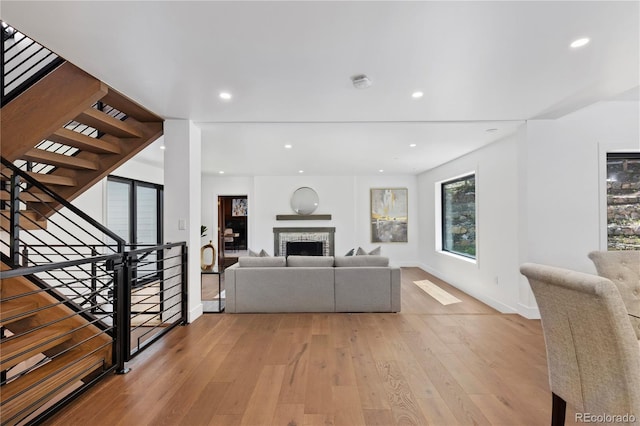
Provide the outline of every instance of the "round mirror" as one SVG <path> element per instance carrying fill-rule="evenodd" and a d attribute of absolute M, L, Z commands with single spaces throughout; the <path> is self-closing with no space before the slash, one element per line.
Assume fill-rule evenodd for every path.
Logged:
<path fill-rule="evenodd" d="M 294 211 L 298 214 L 303 215 L 308 215 L 314 212 L 317 208 L 319 203 L 319 199 L 318 195 L 314 189 L 307 187 L 301 187 L 296 190 L 293 194 L 291 198 L 291 206 Z"/>

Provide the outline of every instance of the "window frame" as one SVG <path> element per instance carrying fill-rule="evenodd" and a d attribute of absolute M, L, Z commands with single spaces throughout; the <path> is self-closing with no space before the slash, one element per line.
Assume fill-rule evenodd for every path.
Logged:
<path fill-rule="evenodd" d="M 440 213 L 439 228 L 440 234 L 438 251 L 441 253 L 459 258 L 466 261 L 476 263 L 478 259 L 478 246 L 477 231 L 478 227 L 477 216 L 477 171 L 472 171 L 449 179 L 438 182 L 440 202 Z M 445 189 L 447 185 L 467 180 L 472 177 L 474 180 L 474 214 L 476 237 L 474 240 L 475 250 L 475 255 L 472 255 L 445 248 L 446 235 L 446 205 L 447 207 Z"/>
<path fill-rule="evenodd" d="M 609 176 L 609 161 L 612 159 L 620 159 L 625 160 L 627 159 L 640 160 L 640 150 L 627 149 L 621 148 L 623 149 L 606 149 L 603 156 L 603 165 L 600 179 L 602 202 L 602 217 L 603 225 L 601 235 L 601 250 L 606 251 L 619 250 L 621 249 L 613 249 L 610 247 L 608 230 L 609 226 L 608 214 L 609 204 L 609 192 L 608 188 Z"/>
<path fill-rule="evenodd" d="M 129 194 L 129 210 L 128 214 L 129 226 L 129 234 L 126 239 L 126 246 L 131 250 L 136 250 L 138 247 L 137 238 L 138 234 L 137 213 L 137 188 L 142 187 L 156 189 L 156 206 L 157 204 L 156 217 L 157 228 L 156 237 L 156 245 L 161 245 L 163 240 L 163 197 L 164 189 L 163 185 L 114 175 L 107 176 L 107 201 L 108 199 L 108 186 L 109 182 L 116 182 L 129 185 L 128 196 Z M 163 264 L 162 251 L 158 251 L 157 258 L 157 273 L 150 275 L 145 272 L 146 277 L 141 280 L 137 280 L 137 267 L 133 272 L 133 279 L 136 285 L 133 287 L 140 287 L 150 282 L 157 281 L 162 279 Z M 108 222 L 108 217 L 105 217 L 105 222 Z"/>

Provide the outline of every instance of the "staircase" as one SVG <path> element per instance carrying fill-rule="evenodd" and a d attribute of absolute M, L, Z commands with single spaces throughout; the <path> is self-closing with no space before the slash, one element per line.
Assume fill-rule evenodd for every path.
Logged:
<path fill-rule="evenodd" d="M 6 336 L 2 341 L 0 356 L 0 370 L 6 371 L 6 382 L 1 389 L 2 395 L 0 409 L 3 424 L 16 424 L 25 415 L 46 404 L 61 391 L 69 390 L 90 379 L 92 375 L 103 371 L 112 365 L 111 340 L 99 327 L 76 315 L 74 310 L 25 277 L 15 277 L 0 281 L 0 323 Z M 10 269 L 5 263 L 0 263 L 2 270 Z"/>
<path fill-rule="evenodd" d="M 126 97 L 69 63 L 65 62 L 22 94 L 2 108 L 0 122 L 2 130 L 0 137 L 1 154 L 3 158 L 28 170 L 31 176 L 69 201 L 74 199 L 161 136 L 163 132 L 163 120 Z M 41 215 L 50 210 L 42 208 L 41 203 L 52 203 L 51 199 L 43 195 L 37 199 L 25 199 L 27 210 Z"/>
<path fill-rule="evenodd" d="M 1 425 L 30 424 L 38 421 L 106 374 L 124 366 L 124 355 L 130 349 L 120 341 L 129 333 L 125 289 L 112 266 L 123 263 L 123 240 L 68 203 L 74 199 L 154 141 L 163 134 L 163 119 L 147 110 L 117 91 L 68 62 L 50 60 L 51 52 L 27 39 L 31 50 L 21 56 L 46 56 L 46 73 L 18 71 L 30 77 L 23 82 L 10 78 L 22 93 L 7 95 L 7 86 L 3 84 L 0 118 L 0 147 L 2 162 L 0 169 L 0 229 L 1 239 L 0 288 L 0 421 Z M 3 81 L 7 81 L 7 36 L 3 23 Z M 11 57 L 23 62 L 15 47 Z"/>

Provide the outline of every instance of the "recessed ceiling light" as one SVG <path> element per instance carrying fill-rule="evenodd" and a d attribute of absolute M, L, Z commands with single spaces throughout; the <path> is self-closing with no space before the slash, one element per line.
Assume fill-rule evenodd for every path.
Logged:
<path fill-rule="evenodd" d="M 415 99 L 417 99 L 423 97 L 424 93 L 421 91 L 415 91 L 417 92 L 413 92 L 411 96 Z"/>
<path fill-rule="evenodd" d="M 496 128 L 491 128 L 484 130 L 489 133 L 493 133 L 498 131 L 498 129 Z"/>
<path fill-rule="evenodd" d="M 382 169 L 380 169 L 379 172 L 382 173 L 385 171 Z"/>
<path fill-rule="evenodd" d="M 413 148 L 417 146 L 417 144 L 413 143 L 408 146 L 412 148 Z"/>
<path fill-rule="evenodd" d="M 220 174 L 224 174 L 226 172 L 222 171 L 217 172 Z"/>
<path fill-rule="evenodd" d="M 292 147 L 292 145 L 290 144 L 286 144 L 285 143 L 284 148 L 289 149 L 293 148 Z"/>
<path fill-rule="evenodd" d="M 577 39 L 570 44 L 570 47 L 573 48 L 578 48 L 584 46 L 590 42 L 590 39 L 588 38 L 579 38 L 581 39 Z"/>
<path fill-rule="evenodd" d="M 229 92 L 220 92 L 219 95 L 220 98 L 224 100 L 229 100 L 233 97 L 232 96 Z"/>
<path fill-rule="evenodd" d="M 304 170 L 299 170 L 298 173 L 302 174 L 303 172 L 304 174 Z"/>
<path fill-rule="evenodd" d="M 160 148 L 161 150 L 165 150 L 166 149 L 165 145 L 161 145 Z"/>

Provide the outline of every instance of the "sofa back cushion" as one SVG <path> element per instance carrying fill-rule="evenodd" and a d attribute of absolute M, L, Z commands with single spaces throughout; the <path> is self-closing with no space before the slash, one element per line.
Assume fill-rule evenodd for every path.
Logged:
<path fill-rule="evenodd" d="M 335 256 L 335 267 L 385 267 L 389 266 L 389 261 L 388 257 L 382 256 L 370 255 L 365 256 Z"/>
<path fill-rule="evenodd" d="M 334 256 L 302 256 L 292 255 L 287 257 L 287 267 L 334 267 Z"/>
<path fill-rule="evenodd" d="M 238 268 L 235 272 L 235 312 L 335 312 L 334 268 L 284 268 L 271 268 L 267 271 L 256 268 Z"/>
<path fill-rule="evenodd" d="M 244 256 L 239 258 L 238 263 L 240 268 L 249 267 L 286 267 L 286 261 L 285 257 L 254 257 Z"/>

